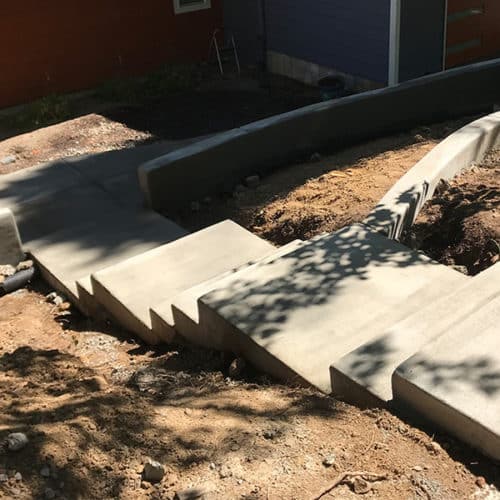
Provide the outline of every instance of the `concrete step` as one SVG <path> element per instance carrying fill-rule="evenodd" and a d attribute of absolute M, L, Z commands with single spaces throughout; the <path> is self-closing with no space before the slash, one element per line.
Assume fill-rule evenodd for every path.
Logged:
<path fill-rule="evenodd" d="M 371 322 L 385 315 L 389 324 L 408 315 L 414 308 L 424 306 L 435 283 L 448 279 L 456 272 L 432 261 L 428 258 L 359 224 L 355 224 L 307 243 L 270 263 L 258 265 L 249 272 L 239 273 L 223 287 L 199 299 L 199 313 L 219 348 L 231 350 L 242 355 L 259 368 L 279 377 L 297 377 L 314 385 L 326 392 L 331 392 L 330 365 L 349 352 L 381 333 L 371 328 Z"/>
<path fill-rule="evenodd" d="M 456 272 L 454 280 L 438 281 L 432 285 L 432 292 L 438 294 L 438 300 L 430 300 L 424 308 L 418 308 L 406 318 L 385 329 L 382 334 L 352 351 L 331 366 L 332 383 L 335 393 L 343 395 L 352 402 L 365 405 L 385 404 L 392 400 L 392 375 L 397 366 L 414 354 L 425 345 L 462 320 L 496 296 L 500 295 L 500 266 L 496 265 L 472 279 Z"/>
<path fill-rule="evenodd" d="M 153 332 L 167 342 L 172 342 L 177 334 L 190 343 L 196 344 L 205 347 L 214 348 L 204 323 L 199 320 L 198 298 L 218 288 L 222 288 L 240 272 L 249 272 L 254 267 L 263 263 L 269 263 L 303 244 L 302 240 L 296 240 L 278 249 L 272 248 L 265 257 L 253 262 L 248 262 L 239 268 L 217 276 L 184 291 L 175 297 L 165 301 L 152 308 L 150 312 Z"/>
<path fill-rule="evenodd" d="M 238 267 L 251 260 L 260 258 L 273 250 L 273 246 L 231 221 L 227 220 L 181 239 L 171 244 L 165 245 L 92 275 L 92 285 L 96 299 L 119 323 L 151 344 L 159 343 L 162 339 L 151 330 L 150 308 L 170 300 L 181 292 L 199 283 Z"/>
<path fill-rule="evenodd" d="M 105 215 L 96 216 L 93 220 L 78 224 L 70 228 L 50 233 L 29 243 L 29 250 L 46 280 L 56 289 L 66 294 L 70 300 L 86 314 L 90 314 L 95 308 L 90 281 L 90 274 L 171 241 L 186 235 L 186 231 L 171 221 L 153 212 L 131 212 L 123 210 L 114 210 Z M 91 198 L 87 203 L 92 204 Z"/>
<path fill-rule="evenodd" d="M 452 327 L 445 333 L 427 345 L 397 369 L 393 378 L 394 403 L 414 410 L 446 431 L 454 435 L 496 460 L 500 460 L 500 352 L 499 347 L 500 325 L 500 297 L 497 296 Z"/>

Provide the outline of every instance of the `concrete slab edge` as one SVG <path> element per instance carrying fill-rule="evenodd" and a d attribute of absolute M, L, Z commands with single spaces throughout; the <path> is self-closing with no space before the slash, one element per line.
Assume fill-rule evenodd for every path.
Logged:
<path fill-rule="evenodd" d="M 11 209 L 4 208 L 0 210 L 0 265 L 11 265 L 15 266 L 24 259 L 24 254 L 19 233 L 14 216 L 10 210 Z"/>
<path fill-rule="evenodd" d="M 463 170 L 470 167 L 472 163 L 481 161 L 489 150 L 500 145 L 500 112 L 496 112 L 475 121 L 465 126 L 451 135 L 439 144 L 399 180 L 386 194 L 363 222 L 367 225 L 393 239 L 399 239 L 402 233 L 412 225 L 425 202 L 432 197 L 436 187 L 441 179 L 450 179 Z"/>
<path fill-rule="evenodd" d="M 138 172 L 141 189 L 149 206 L 158 210 L 167 210 L 214 193 L 230 189 L 244 177 L 252 173 L 265 174 L 306 152 L 316 151 L 322 147 L 336 148 L 378 136 L 400 131 L 414 126 L 491 109 L 494 103 L 500 101 L 500 58 L 427 76 L 395 86 L 363 93 L 335 100 L 315 104 L 256 122 L 231 130 L 160 157 L 140 166 Z"/>

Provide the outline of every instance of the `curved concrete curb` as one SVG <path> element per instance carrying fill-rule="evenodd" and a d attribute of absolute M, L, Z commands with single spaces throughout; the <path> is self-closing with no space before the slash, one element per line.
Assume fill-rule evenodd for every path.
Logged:
<path fill-rule="evenodd" d="M 4 265 L 6 264 L 16 266 L 19 262 L 23 260 L 24 256 L 22 249 L 20 237 L 14 217 L 11 211 L 5 208 L 0 208 L 0 265 Z"/>
<path fill-rule="evenodd" d="M 441 179 L 449 179 L 465 168 L 469 167 L 473 161 L 481 161 L 488 150 L 496 146 L 500 146 L 500 112 L 496 112 L 471 123 L 451 135 L 437 146 L 421 160 L 392 187 L 368 216 L 363 223 L 393 239 L 399 239 L 403 231 L 411 226 L 423 205 L 432 196 L 437 185 Z"/>
<path fill-rule="evenodd" d="M 446 71 L 421 78 L 395 86 L 351 96 L 333 101 L 319 103 L 253 123 L 218 135 L 150 161 L 139 168 L 140 185 L 149 206 L 155 209 L 169 209 L 220 191 L 231 189 L 243 178 L 253 173 L 264 174 L 297 157 L 301 153 L 316 151 L 326 147 L 332 149 L 416 126 L 470 113 L 491 110 L 493 104 L 500 102 L 500 59 Z"/>

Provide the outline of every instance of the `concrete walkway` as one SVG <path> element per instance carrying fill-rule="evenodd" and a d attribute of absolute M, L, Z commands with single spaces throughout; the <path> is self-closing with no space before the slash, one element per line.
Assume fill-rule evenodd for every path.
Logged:
<path fill-rule="evenodd" d="M 9 235 L 11 243 L 4 253 L 10 259 L 20 257 L 12 211 L 18 224 L 22 241 L 50 285 L 61 291 L 85 314 L 112 318 L 150 344 L 183 340 L 241 355 L 268 374 L 316 386 L 323 391 L 363 405 L 404 404 L 493 457 L 500 458 L 500 359 L 497 353 L 500 318 L 500 263 L 472 280 L 360 223 L 304 242 L 297 241 L 278 249 L 228 220 L 191 235 L 170 220 L 143 207 L 136 176 L 137 165 L 180 146 L 169 142 L 149 146 L 62 161 L 0 177 L 0 234 Z"/>

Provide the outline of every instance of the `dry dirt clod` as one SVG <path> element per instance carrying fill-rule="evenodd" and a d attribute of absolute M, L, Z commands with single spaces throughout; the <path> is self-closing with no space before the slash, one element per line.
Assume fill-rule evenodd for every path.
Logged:
<path fill-rule="evenodd" d="M 479 488 L 483 489 L 487 487 L 487 483 L 484 477 L 480 476 L 476 479 L 476 484 Z"/>

